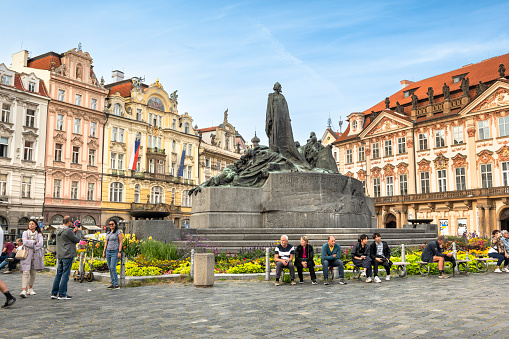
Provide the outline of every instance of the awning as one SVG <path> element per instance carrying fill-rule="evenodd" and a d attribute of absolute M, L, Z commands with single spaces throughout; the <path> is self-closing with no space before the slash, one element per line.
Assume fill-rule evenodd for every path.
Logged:
<path fill-rule="evenodd" d="M 88 230 L 93 231 L 102 231 L 103 229 L 97 226 L 93 225 L 82 225 L 82 227 Z"/>

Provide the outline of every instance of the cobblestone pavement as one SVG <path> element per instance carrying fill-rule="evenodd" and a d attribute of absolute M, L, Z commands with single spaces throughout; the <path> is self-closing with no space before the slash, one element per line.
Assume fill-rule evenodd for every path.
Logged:
<path fill-rule="evenodd" d="M 133 338 L 215 337 L 220 338 L 279 337 L 283 336 L 302 337 L 355 338 L 359 337 L 382 338 L 404 337 L 409 338 L 468 338 L 499 338 L 508 337 L 506 306 L 509 274 L 474 274 L 439 281 L 436 276 L 397 278 L 379 284 L 351 281 L 344 287 L 333 282 L 329 287 L 322 284 L 313 287 L 307 279 L 305 284 L 293 286 L 287 284 L 277 287 L 266 281 L 217 281 L 213 288 L 196 288 L 188 283 L 169 283 L 107 291 L 106 284 L 97 282 L 80 284 L 70 279 L 69 293 L 74 299 L 68 301 L 50 300 L 50 291 L 53 275 L 47 272 L 37 275 L 34 289 L 38 294 L 24 299 L 18 298 L 21 275 L 0 275 L 19 300 L 10 310 L 0 309 L 0 338 L 76 338 L 80 337 Z"/>

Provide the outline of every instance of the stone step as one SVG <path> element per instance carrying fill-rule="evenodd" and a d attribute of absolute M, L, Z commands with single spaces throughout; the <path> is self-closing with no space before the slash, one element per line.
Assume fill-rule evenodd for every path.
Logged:
<path fill-rule="evenodd" d="M 280 239 L 281 233 L 275 234 L 234 234 L 230 233 L 218 234 L 206 234 L 204 233 L 199 236 L 205 238 L 211 241 L 232 241 L 243 240 L 250 241 L 254 240 L 261 241 L 276 241 Z M 356 233 L 348 234 L 338 234 L 333 233 L 313 234 L 303 233 L 285 233 L 289 238 L 290 240 L 294 241 L 299 240 L 302 235 L 306 235 L 311 240 L 323 240 L 328 239 L 329 234 L 335 235 L 336 240 L 343 239 L 351 239 L 355 240 L 361 235 Z M 383 239 L 389 237 L 392 239 L 401 239 L 408 238 L 408 234 L 387 234 L 381 233 Z M 412 237 L 425 238 L 429 237 L 434 238 L 434 233 L 417 233 L 412 235 Z M 372 232 L 368 234 L 370 240 L 372 237 Z"/>
<path fill-rule="evenodd" d="M 212 228 L 208 229 L 196 229 L 197 234 L 204 234 L 208 235 L 215 234 L 287 234 L 364 234 L 373 234 L 374 232 L 378 232 L 383 236 L 384 234 L 403 233 L 411 234 L 426 233 L 426 230 L 422 228 L 408 229 L 401 229 L 393 228 L 395 229 L 379 228 L 248 228 Z"/>

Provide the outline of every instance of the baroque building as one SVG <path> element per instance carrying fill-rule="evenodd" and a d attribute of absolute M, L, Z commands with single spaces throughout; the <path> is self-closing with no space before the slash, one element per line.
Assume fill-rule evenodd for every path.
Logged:
<path fill-rule="evenodd" d="M 13 69 L 20 72 L 33 73 L 49 85 L 48 93 L 51 99 L 48 109 L 47 122 L 42 128 L 46 128 L 47 134 L 45 149 L 46 181 L 44 205 L 44 223 L 51 225 L 60 225 L 64 216 L 69 215 L 76 217 L 89 229 L 95 229 L 101 220 L 101 209 L 102 153 L 103 127 L 107 117 L 103 111 L 107 91 L 98 80 L 93 70 L 93 60 L 88 52 L 83 52 L 80 46 L 63 53 L 49 52 L 29 59 L 27 51 L 23 50 L 13 55 L 12 64 Z"/>
<path fill-rule="evenodd" d="M 188 194 L 189 189 L 198 184 L 198 157 L 199 137 L 192 126 L 193 119 L 186 113 L 179 115 L 177 90 L 169 95 L 158 80 L 150 85 L 144 84 L 141 78 L 124 79 L 123 72 L 113 71 L 114 82 L 105 86 L 109 91 L 106 110 L 107 120 L 105 127 L 105 154 L 103 176 L 102 204 L 103 214 L 102 221 L 105 225 L 110 219 L 125 220 L 136 218 L 140 210 L 167 212 L 167 219 L 173 220 L 177 227 L 189 225 L 192 199 Z M 138 148 L 138 156 L 136 160 L 134 148 Z"/>
<path fill-rule="evenodd" d="M 46 140 L 46 123 L 49 98 L 44 81 L 32 72 L 17 72 L 8 68 L 2 63 L 0 67 L 0 206 L 0 225 L 5 232 L 19 237 L 22 232 L 28 228 L 29 217 L 42 217 L 44 198 L 44 171 Z"/>
<path fill-rule="evenodd" d="M 338 134 L 332 144 L 340 172 L 364 182 L 366 194 L 374 198 L 378 227 L 401 227 L 412 219 L 429 219 L 440 226 L 442 234 L 455 235 L 470 231 L 486 236 L 494 229 L 509 229 L 509 81 L 505 74 L 505 65 L 509 65 L 509 53 L 416 82 L 402 80 L 402 89 L 363 112 L 351 113 L 347 119 L 349 123 L 345 131 Z M 325 131 L 324 137 L 335 137 L 335 131 Z"/>

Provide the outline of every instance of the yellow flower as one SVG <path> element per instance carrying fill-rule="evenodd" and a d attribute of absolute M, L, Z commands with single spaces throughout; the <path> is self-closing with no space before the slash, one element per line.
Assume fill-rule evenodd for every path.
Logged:
<path fill-rule="evenodd" d="M 148 240 L 152 240 L 152 238 L 153 237 L 149 236 Z"/>

